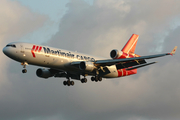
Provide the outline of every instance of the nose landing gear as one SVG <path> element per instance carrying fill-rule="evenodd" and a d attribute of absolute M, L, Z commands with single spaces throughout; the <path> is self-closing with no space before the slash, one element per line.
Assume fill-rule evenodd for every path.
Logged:
<path fill-rule="evenodd" d="M 27 69 L 23 69 L 22 72 L 23 73 L 27 73 Z"/>
<path fill-rule="evenodd" d="M 24 69 L 23 68 L 22 73 L 27 73 L 26 65 L 28 65 L 28 63 L 27 62 L 24 62 L 20 64 L 22 65 Z"/>

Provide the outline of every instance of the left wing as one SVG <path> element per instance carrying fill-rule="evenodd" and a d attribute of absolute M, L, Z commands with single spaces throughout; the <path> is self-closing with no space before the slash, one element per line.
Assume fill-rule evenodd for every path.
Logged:
<path fill-rule="evenodd" d="M 177 47 L 178 46 L 175 46 L 171 53 L 167 53 L 154 55 L 143 56 L 139 57 L 130 58 L 120 59 L 116 59 L 102 60 L 98 60 L 94 62 L 94 65 L 97 66 L 109 66 L 114 65 L 119 63 L 128 62 L 132 62 L 137 61 L 138 62 L 140 60 L 150 59 L 164 56 L 169 55 L 174 55 L 176 51 Z"/>

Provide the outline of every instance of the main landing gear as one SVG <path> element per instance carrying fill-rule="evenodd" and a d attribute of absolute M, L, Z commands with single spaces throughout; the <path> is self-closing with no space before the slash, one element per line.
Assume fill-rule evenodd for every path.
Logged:
<path fill-rule="evenodd" d="M 63 82 L 63 85 L 66 86 L 73 86 L 75 84 L 74 81 L 70 81 L 69 77 L 68 80 Z M 99 81 L 100 83 L 102 81 L 102 77 L 96 76 L 95 77 L 91 77 L 91 80 L 97 82 Z M 83 78 L 80 80 L 82 84 L 83 83 L 87 83 L 87 78 L 83 77 L 85 78 Z"/>
<path fill-rule="evenodd" d="M 84 78 L 81 79 L 81 83 L 87 83 L 87 77 L 86 79 L 87 74 L 83 74 Z"/>
<path fill-rule="evenodd" d="M 70 79 L 71 76 L 69 75 L 71 74 L 65 73 L 67 75 L 65 75 L 67 79 L 67 81 L 63 81 L 63 85 L 66 86 L 73 86 L 75 84 L 73 80 L 72 82 Z M 91 80 L 96 82 L 101 81 L 102 81 L 102 77 L 100 77 L 100 76 L 96 74 L 95 76 L 91 77 Z M 79 79 L 77 80 L 80 80 L 82 84 L 83 83 L 87 83 L 87 79 L 86 76 L 88 75 L 84 74 L 82 75 L 84 76 L 81 80 L 79 75 Z"/>
<path fill-rule="evenodd" d="M 91 81 L 92 81 L 99 82 L 97 81 L 101 82 L 102 81 L 102 77 L 99 76 L 99 71 L 97 69 L 95 72 L 95 76 L 93 77 L 91 77 Z M 104 71 L 103 68 L 99 68 L 103 71 Z"/>
<path fill-rule="evenodd" d="M 69 86 L 73 86 L 74 85 L 74 81 L 66 80 L 68 81 L 64 81 L 63 83 L 66 87 L 66 85 Z"/>
<path fill-rule="evenodd" d="M 22 65 L 24 69 L 23 68 L 22 73 L 27 73 L 26 65 L 27 65 L 29 64 L 25 62 L 20 64 Z"/>
<path fill-rule="evenodd" d="M 68 81 L 63 81 L 63 85 L 64 85 L 67 86 L 65 85 L 69 86 L 73 86 L 75 84 L 74 81 L 70 81 L 70 79 L 66 80 Z M 87 78 L 83 78 L 82 80 L 81 78 L 81 83 L 87 83 Z"/>
<path fill-rule="evenodd" d="M 95 77 L 91 77 L 91 81 L 92 81 L 99 82 L 97 81 L 101 82 L 102 81 L 102 77 L 96 76 Z"/>
<path fill-rule="evenodd" d="M 75 84 L 74 81 L 70 81 L 70 79 L 71 78 L 67 77 L 67 81 L 63 81 L 63 85 L 67 86 L 65 85 L 69 86 L 73 86 Z M 83 83 L 87 83 L 87 78 L 83 77 L 85 78 L 83 78 L 80 80 L 82 84 Z"/>
<path fill-rule="evenodd" d="M 75 84 L 74 81 L 70 81 L 70 78 L 68 74 L 67 73 L 66 79 L 67 77 L 67 81 L 64 81 L 63 83 L 66 87 L 66 85 L 69 86 L 73 86 Z"/>
<path fill-rule="evenodd" d="M 83 78 L 82 80 L 81 78 L 81 83 L 87 83 L 87 78 Z"/>

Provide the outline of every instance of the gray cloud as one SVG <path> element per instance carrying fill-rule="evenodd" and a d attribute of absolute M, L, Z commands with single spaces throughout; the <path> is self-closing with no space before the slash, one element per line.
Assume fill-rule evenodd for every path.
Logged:
<path fill-rule="evenodd" d="M 25 35 L 43 26 L 44 23 L 47 19 L 47 17 L 34 13 L 32 13 L 29 9 L 22 6 L 17 2 L 13 2 L 9 0 L 1 0 L 0 5 L 0 27 L 1 25 L 0 32 L 0 49 L 2 50 L 5 45 L 10 42 L 16 41 Z M 8 58 L 1 52 L 0 53 L 1 62 L 0 71 L 0 77 L 1 75 L 0 84 L 0 104 L 1 108 L 0 110 L 1 112 L 0 119 L 3 119 L 12 118 L 20 113 L 18 108 L 21 104 L 19 100 L 18 95 L 14 94 L 12 94 L 13 86 L 14 86 L 10 79 L 11 78 L 12 80 L 14 75 L 16 79 L 13 80 L 18 80 L 18 78 L 19 78 L 17 73 L 15 73 L 16 69 L 13 69 L 13 64 L 17 64 L 17 63 L 13 61 L 13 62 Z M 11 73 L 11 70 L 15 70 L 13 71 Z M 17 90 L 15 93 L 18 92 Z"/>
<path fill-rule="evenodd" d="M 46 16 L 42 16 L 35 13 L 33 13 L 28 9 L 22 6 L 17 2 L 13 2 L 9 0 L 1 0 L 0 5 L 0 27 L 1 25 L 0 32 L 0 46 L 1 50 L 2 50 L 4 46 L 8 43 L 13 41 L 17 41 L 23 36 L 43 26 L 43 24 L 46 20 L 47 18 Z M 0 96 L 2 96 L 6 94 L 9 88 L 10 90 L 12 85 L 9 81 L 9 79 L 7 79 L 9 75 L 9 71 L 7 68 L 7 67 L 9 64 L 10 59 L 6 58 L 2 52 L 0 52 L 1 63 L 0 70 L 0 77 L 1 75 L 0 84 Z"/>
<path fill-rule="evenodd" d="M 12 120 L 17 119 L 32 120 L 42 120 L 40 119 L 55 120 L 62 119 L 67 120 L 76 119 L 74 120 L 84 119 L 88 120 L 92 119 L 99 120 L 118 120 L 150 120 L 154 119 L 161 120 L 167 120 L 171 119 L 175 120 L 180 118 L 179 113 L 180 109 L 179 80 L 178 72 L 180 71 L 179 55 L 177 50 L 177 54 L 173 57 L 166 57 L 157 59 L 159 63 L 139 70 L 137 75 L 127 77 L 112 79 L 107 79 L 100 83 L 89 82 L 86 84 L 82 84 L 76 80 L 75 87 L 66 87 L 62 85 L 63 79 L 52 78 L 45 80 L 36 77 L 35 72 L 37 67 L 28 66 L 28 74 L 20 74 L 22 69 L 20 65 L 12 61 L 6 70 L 10 73 L 7 77 L 11 85 L 7 92 L 0 100 L 0 113 L 1 119 L 7 119 Z M 156 47 L 162 47 L 161 52 L 169 52 L 174 46 L 179 44 L 178 37 L 180 30 L 178 26 L 173 30 L 170 23 L 178 16 L 178 11 L 180 8 L 177 1 L 173 0 L 144 1 L 142 0 L 131 0 L 126 1 L 120 0 L 111 1 L 107 0 L 95 0 L 93 5 L 91 6 L 81 0 L 74 0 L 67 3 L 68 10 L 62 19 L 59 28 L 59 32 L 55 35 L 46 44 L 57 47 L 101 56 L 109 57 L 109 52 L 115 48 L 121 49 L 133 32 L 140 35 L 139 41 L 137 45 L 136 53 L 142 55 L 153 53 L 157 53 L 159 51 Z"/>

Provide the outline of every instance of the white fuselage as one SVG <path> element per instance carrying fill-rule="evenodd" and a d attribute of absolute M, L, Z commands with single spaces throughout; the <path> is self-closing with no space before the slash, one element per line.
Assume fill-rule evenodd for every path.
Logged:
<path fill-rule="evenodd" d="M 96 57 L 89 55 L 84 54 L 76 52 L 69 51 L 46 46 L 32 44 L 28 43 L 15 42 L 7 45 L 3 50 L 4 54 L 5 54 L 12 59 L 22 63 L 26 63 L 39 66 L 46 67 L 63 71 L 67 71 L 74 74 L 80 74 L 85 71 L 80 70 L 78 67 L 75 67 L 72 65 L 81 61 L 86 61 L 93 62 L 97 60 L 102 60 L 105 58 Z M 105 67 L 111 72 L 102 76 L 103 77 L 111 78 L 115 77 L 118 77 L 118 73 L 115 65 L 111 65 L 113 66 L 109 66 Z M 89 72 L 85 74 L 92 75 L 94 74 Z M 14 45 L 16 46 L 11 46 Z"/>

